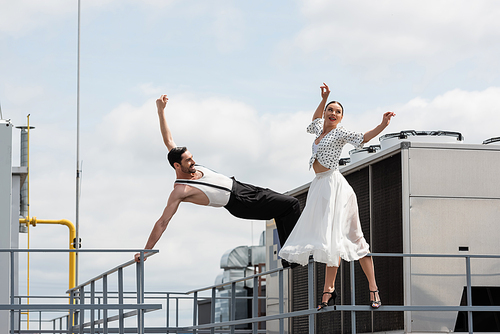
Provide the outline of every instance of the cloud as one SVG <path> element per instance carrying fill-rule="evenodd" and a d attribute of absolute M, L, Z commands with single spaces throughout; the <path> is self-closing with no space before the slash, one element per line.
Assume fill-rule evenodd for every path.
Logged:
<path fill-rule="evenodd" d="M 77 2 L 72 2 L 61 0 L 36 1 L 26 0 L 11 1 L 7 0 L 1 0 L 2 11 L 0 11 L 0 32 L 16 36 L 21 35 L 38 27 L 52 22 L 53 19 L 58 19 L 72 12 L 75 12 L 77 8 Z"/>
<path fill-rule="evenodd" d="M 457 89 L 449 91 L 432 99 L 427 99 L 416 97 L 404 104 L 391 106 L 368 111 L 356 118 L 360 121 L 359 126 L 368 129 L 373 128 L 381 118 L 383 112 L 389 110 L 396 112 L 396 116 L 384 133 L 398 132 L 402 130 L 432 131 L 436 130 L 460 132 L 465 138 L 464 142 L 468 144 L 480 144 L 486 139 L 500 136 L 497 124 L 500 124 L 500 87 L 491 87 L 481 91 L 468 91 Z"/>
<path fill-rule="evenodd" d="M 14 1 L 6 0 L 0 0 L 0 5 L 2 9 L 0 12 L 0 33 L 15 36 L 21 36 L 39 28 L 48 26 L 59 20 L 74 19 L 76 24 L 77 20 L 78 0 L 71 1 L 59 0 L 33 1 L 35 0 L 18 0 Z M 119 0 L 86 0 L 81 2 L 80 8 L 83 15 L 93 12 L 113 10 L 118 6 L 124 6 L 125 1 Z M 137 5 L 146 5 L 160 10 L 177 2 L 177 0 L 144 0 L 139 3 L 135 1 L 126 1 L 130 4 Z"/>
<path fill-rule="evenodd" d="M 307 22 L 303 28 L 290 42 L 296 50 L 305 54 L 320 54 L 323 58 L 338 59 L 344 65 L 354 65 L 369 74 L 383 75 L 397 64 L 414 64 L 425 67 L 433 73 L 451 67 L 464 60 L 472 60 L 479 64 L 485 61 L 497 68 L 495 64 L 500 52 L 496 42 L 500 37 L 500 22 L 496 19 L 500 13 L 500 4 L 492 1 L 478 1 L 473 3 L 465 0 L 450 2 L 445 0 L 437 1 L 366 1 L 348 2 L 320 0 L 316 1 L 303 1 L 301 9 Z"/>

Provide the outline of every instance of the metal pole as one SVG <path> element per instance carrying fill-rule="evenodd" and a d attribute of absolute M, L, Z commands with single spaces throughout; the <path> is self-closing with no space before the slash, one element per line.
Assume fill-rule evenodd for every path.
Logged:
<path fill-rule="evenodd" d="M 169 325 L 169 318 L 170 314 L 169 310 L 170 306 L 170 294 L 168 293 L 165 295 L 167 296 L 166 303 L 166 326 L 168 329 Z M 167 331 L 167 333 L 170 333 L 170 331 Z"/>
<path fill-rule="evenodd" d="M 197 307 L 198 291 L 194 292 L 193 305 L 193 326 L 196 326 L 197 324 Z M 193 334 L 196 334 L 197 332 L 196 328 L 194 331 L 193 329 Z"/>
<path fill-rule="evenodd" d="M 215 312 L 216 294 L 216 288 L 214 287 L 212 288 L 211 305 L 211 323 L 215 323 Z M 210 333 L 213 334 L 215 333 L 215 327 L 213 327 L 210 329 Z"/>
<path fill-rule="evenodd" d="M 467 292 L 467 306 L 472 306 L 472 300 L 471 279 L 471 270 L 470 257 L 466 255 L 466 272 Z M 468 311 L 468 329 L 470 334 L 474 333 L 473 332 L 473 322 L 472 311 Z"/>
<path fill-rule="evenodd" d="M 176 327 L 179 327 L 179 298 L 176 297 L 175 300 L 176 298 Z"/>
<path fill-rule="evenodd" d="M 313 256 L 310 256 L 308 264 L 308 307 L 309 309 L 313 309 L 315 308 L 314 301 L 315 300 L 314 295 L 314 261 L 312 257 Z M 309 334 L 314 334 L 315 332 L 314 314 L 311 314 L 308 316 L 309 320 Z"/>
<path fill-rule="evenodd" d="M 121 306 L 124 302 L 124 298 L 123 293 L 124 293 L 123 280 L 123 268 L 119 268 L 118 271 L 118 293 L 119 293 L 118 297 L 118 301 Z M 119 332 L 120 334 L 124 334 L 124 310 L 120 308 L 119 313 Z"/>
<path fill-rule="evenodd" d="M 355 307 L 355 277 L 354 279 L 355 272 L 354 261 L 350 261 L 350 274 L 351 294 L 351 305 Z M 355 311 L 351 311 L 351 333 L 355 334 L 356 332 L 356 315 Z"/>
<path fill-rule="evenodd" d="M 258 277 L 254 277 L 253 280 L 253 286 L 252 307 L 252 317 L 255 318 L 259 316 L 258 313 L 258 306 L 259 301 L 258 296 L 258 291 L 257 287 L 258 283 Z M 258 327 L 259 323 L 257 322 L 253 322 L 252 325 L 252 334 L 257 334 L 258 332 Z"/>
<path fill-rule="evenodd" d="M 140 261 L 136 264 L 137 298 L 137 304 L 142 304 L 144 301 L 144 272 L 143 274 L 144 268 L 144 253 L 145 252 L 141 251 L 140 256 Z M 144 309 L 137 309 L 137 326 L 138 334 L 144 334 Z"/>
<path fill-rule="evenodd" d="M 81 23 L 80 16 L 81 9 L 80 0 L 78 0 L 78 27 L 77 50 L 77 103 L 76 107 L 77 111 L 77 137 L 76 139 L 77 143 L 76 154 L 77 152 L 76 171 L 76 220 L 75 218 L 76 227 L 75 248 L 78 250 L 79 248 L 79 213 L 80 191 L 80 178 L 81 174 L 80 165 L 80 27 Z M 78 285 L 78 251 L 76 253 L 76 272 L 75 277 L 76 285 Z"/>
<path fill-rule="evenodd" d="M 233 282 L 231 284 L 231 300 L 230 315 L 229 320 L 231 321 L 236 320 L 236 295 L 236 284 L 237 283 Z M 235 333 L 235 325 L 231 325 L 230 328 L 230 333 L 233 334 Z"/>
<path fill-rule="evenodd" d="M 284 276 L 283 270 L 280 270 L 279 273 L 279 314 L 283 314 L 284 312 L 284 291 L 283 274 Z M 284 334 L 284 319 L 280 317 L 279 322 L 279 334 Z"/>
<path fill-rule="evenodd" d="M 14 261 L 14 251 L 11 250 L 10 253 L 10 303 L 12 307 L 14 305 L 15 287 L 14 272 L 15 274 Z M 10 309 L 10 334 L 14 334 L 15 325 L 15 321 L 14 310 Z M 19 311 L 19 318 L 21 317 Z"/>
<path fill-rule="evenodd" d="M 79 331 L 79 333 L 83 333 L 84 327 L 85 313 L 85 309 L 81 307 L 80 312 Z M 80 293 L 80 305 L 82 305 L 82 307 L 85 303 L 84 287 L 82 287 L 79 289 Z"/>
<path fill-rule="evenodd" d="M 90 329 L 90 333 L 93 334 L 95 333 L 95 310 L 93 309 L 91 310 L 90 311 L 90 322 L 91 324 Z M 90 302 L 91 304 L 95 304 L 95 281 L 92 281 L 91 284 L 91 297 Z"/>
<path fill-rule="evenodd" d="M 72 308 L 69 312 L 68 318 L 67 327 L 68 330 L 72 329 L 72 328 L 74 324 L 74 311 Z M 75 291 L 71 291 L 70 294 L 70 305 L 74 305 L 75 303 L 75 298 L 74 296 L 76 292 Z M 72 331 L 69 331 L 69 333 L 72 333 Z"/>
<path fill-rule="evenodd" d="M 108 303 L 108 296 L 107 275 L 103 275 L 102 279 L 103 291 L 103 305 L 107 305 Z M 108 311 L 105 307 L 103 310 L 103 334 L 108 334 Z"/>

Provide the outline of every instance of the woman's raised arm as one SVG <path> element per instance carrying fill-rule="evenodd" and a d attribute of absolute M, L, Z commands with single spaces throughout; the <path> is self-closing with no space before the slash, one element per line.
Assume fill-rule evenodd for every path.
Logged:
<path fill-rule="evenodd" d="M 383 119 L 381 123 L 378 126 L 371 130 L 364 133 L 364 138 L 363 143 L 367 143 L 368 142 L 383 131 L 390 123 L 391 118 L 397 115 L 393 112 L 387 112 L 383 114 Z"/>
<path fill-rule="evenodd" d="M 330 93 L 330 90 L 327 84 L 325 83 L 324 82 L 322 86 L 320 86 L 322 99 L 316 110 L 313 115 L 312 120 L 323 117 L 323 113 L 327 102 L 328 97 Z"/>

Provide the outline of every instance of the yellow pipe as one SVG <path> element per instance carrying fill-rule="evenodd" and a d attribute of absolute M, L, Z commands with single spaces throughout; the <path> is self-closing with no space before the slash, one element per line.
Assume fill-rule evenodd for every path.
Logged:
<path fill-rule="evenodd" d="M 75 249 L 73 241 L 76 237 L 76 230 L 74 224 L 70 221 L 65 219 L 59 220 L 46 220 L 38 219 L 35 217 L 30 218 L 32 219 L 27 218 L 23 218 L 19 219 L 19 223 L 36 226 L 36 224 L 58 224 L 67 226 L 69 229 L 69 249 Z M 75 252 L 70 252 L 69 257 L 69 289 L 75 288 L 76 268 L 76 256 Z"/>

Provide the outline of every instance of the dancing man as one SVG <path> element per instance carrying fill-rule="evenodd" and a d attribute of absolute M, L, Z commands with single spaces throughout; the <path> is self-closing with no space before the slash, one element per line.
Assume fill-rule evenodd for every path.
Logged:
<path fill-rule="evenodd" d="M 196 164 L 191 153 L 184 147 L 177 147 L 174 140 L 166 119 L 165 110 L 168 100 L 167 95 L 162 95 L 156 102 L 162 137 L 169 152 L 168 159 L 176 174 L 176 180 L 162 215 L 155 223 L 144 249 L 152 249 L 161 237 L 168 224 L 176 212 L 181 202 L 187 202 L 203 206 L 224 207 L 234 216 L 239 218 L 257 220 L 268 220 L 274 218 L 277 228 L 280 244 L 283 245 L 294 227 L 300 215 L 300 206 L 296 198 L 278 193 L 274 191 L 243 183 Z M 140 261 L 140 257 L 137 253 L 135 257 L 136 261 Z M 283 260 L 283 267 L 288 267 L 288 263 Z"/>

